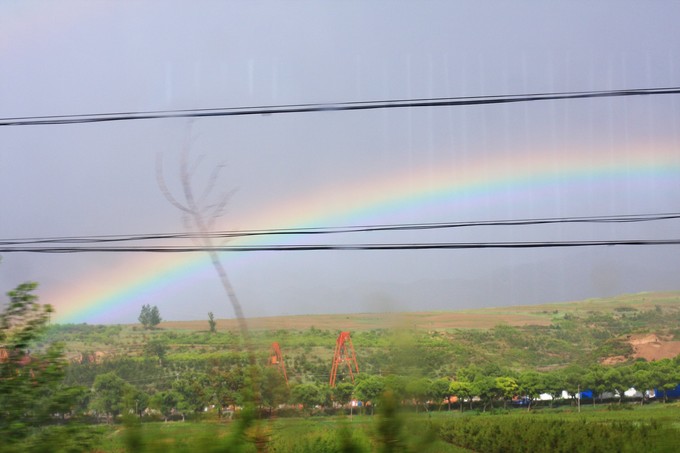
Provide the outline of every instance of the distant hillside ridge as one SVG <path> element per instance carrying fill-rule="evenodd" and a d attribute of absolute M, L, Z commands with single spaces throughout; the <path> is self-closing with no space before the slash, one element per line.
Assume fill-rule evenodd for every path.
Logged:
<path fill-rule="evenodd" d="M 679 291 L 630 294 L 584 301 L 452 311 L 305 315 L 249 318 L 252 347 L 264 362 L 274 341 L 279 344 L 285 358 L 287 371 L 303 380 L 327 376 L 338 334 L 345 331 L 350 332 L 362 373 L 375 374 L 394 366 L 394 362 L 408 350 L 415 367 L 429 377 L 453 376 L 458 369 L 474 365 L 499 367 L 517 372 L 524 370 L 548 371 L 573 365 L 586 366 L 601 364 L 616 366 L 635 363 L 639 359 L 651 361 L 677 357 L 680 351 L 680 295 Z M 213 333 L 207 315 L 205 320 L 163 322 L 154 329 L 137 324 L 119 325 L 55 324 L 50 327 L 44 344 L 57 341 L 63 343 L 68 359 L 82 367 L 71 366 L 73 372 L 96 373 L 95 365 L 103 370 L 123 366 L 151 366 L 181 369 L 218 363 L 238 363 L 243 352 L 242 341 L 235 320 L 218 320 Z M 79 378 L 74 381 L 92 383 Z"/>
<path fill-rule="evenodd" d="M 324 330 L 341 330 L 364 331 L 376 329 L 398 327 L 431 330 L 466 329 L 488 329 L 501 324 L 518 327 L 531 325 L 542 326 L 551 325 L 556 317 L 562 317 L 567 314 L 577 316 L 597 312 L 611 314 L 651 310 L 658 307 L 672 310 L 676 308 L 680 311 L 680 290 L 669 292 L 647 292 L 578 301 L 549 303 L 536 305 L 504 306 L 499 307 L 445 311 L 427 311 L 388 313 L 372 313 L 305 315 L 289 315 L 247 318 L 249 328 L 253 330 L 304 330 L 312 327 Z M 196 330 L 207 330 L 207 316 L 205 320 L 177 321 L 166 321 L 158 326 L 163 329 Z M 238 330 L 237 320 L 233 319 L 217 319 L 218 330 Z"/>

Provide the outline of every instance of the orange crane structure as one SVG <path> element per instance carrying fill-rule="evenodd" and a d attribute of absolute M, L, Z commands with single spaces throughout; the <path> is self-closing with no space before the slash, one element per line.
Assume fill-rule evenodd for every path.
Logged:
<path fill-rule="evenodd" d="M 283 375 L 287 385 L 288 385 L 288 381 L 287 376 L 285 365 L 280 347 L 278 342 L 273 342 L 271 346 L 271 351 L 269 363 L 272 366 L 276 366 Z"/>
<path fill-rule="evenodd" d="M 341 332 L 337 339 L 336 344 L 335 353 L 333 359 L 330 377 L 330 387 L 335 387 L 336 383 L 336 378 L 339 364 L 347 364 L 350 377 L 354 383 L 354 375 L 359 373 L 355 352 L 351 341 L 350 332 L 344 331 L 346 332 Z"/>

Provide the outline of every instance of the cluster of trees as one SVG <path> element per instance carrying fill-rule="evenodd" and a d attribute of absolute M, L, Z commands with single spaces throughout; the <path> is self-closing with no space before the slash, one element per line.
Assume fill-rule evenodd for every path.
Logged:
<path fill-rule="evenodd" d="M 157 306 L 151 307 L 148 303 L 142 306 L 140 314 L 138 319 L 145 329 L 152 329 L 162 322 L 160 311 Z M 208 312 L 208 316 L 209 330 L 212 334 L 216 332 L 216 327 L 217 323 L 212 312 Z"/>
<path fill-rule="evenodd" d="M 579 393 L 587 390 L 593 393 L 592 403 L 595 404 L 607 394 L 621 402 L 626 391 L 631 388 L 643 390 L 655 389 L 663 393 L 659 396 L 667 400 L 666 392 L 676 388 L 680 383 L 680 358 L 650 362 L 640 361 L 624 366 L 606 366 L 597 364 L 587 367 L 575 365 L 546 372 L 530 370 L 519 372 L 503 369 L 493 364 L 482 366 L 473 365 L 459 369 L 454 378 L 443 377 L 435 378 L 392 375 L 386 376 L 361 374 L 354 385 L 344 381 L 336 389 L 323 391 L 324 384 L 312 383 L 304 384 L 293 389 L 293 400 L 306 406 L 321 406 L 329 404 L 331 400 L 341 404 L 347 403 L 350 397 L 367 402 L 375 402 L 387 388 L 405 402 L 426 410 L 434 405 L 440 409 L 445 404 L 450 408 L 452 397 L 457 397 L 458 406 L 462 411 L 466 401 L 472 408 L 473 400 L 484 410 L 498 404 L 505 406 L 511 401 L 520 397 L 529 410 L 542 393 L 551 396 L 550 405 L 555 400 L 562 398 L 563 391 L 567 392 L 575 402 Z"/>
<path fill-rule="evenodd" d="M 260 407 L 270 412 L 280 405 L 290 402 L 290 390 L 285 380 L 277 369 L 269 367 L 258 367 L 254 374 L 245 367 L 235 366 L 230 368 L 217 366 L 209 371 L 187 368 L 183 370 L 166 370 L 165 376 L 154 376 L 149 379 L 133 380 L 123 379 L 116 370 L 95 375 L 89 396 L 75 411 L 87 412 L 110 421 L 120 415 L 133 413 L 139 416 L 158 414 L 164 418 L 177 417 L 183 419 L 187 416 L 211 411 L 221 416 L 224 410 L 249 404 L 248 397 L 258 402 Z M 255 383 L 257 394 L 252 398 L 252 382 L 248 377 L 253 374 L 259 376 L 259 382 Z"/>
<path fill-rule="evenodd" d="M 149 304 L 143 305 L 138 319 L 145 329 L 152 329 L 156 327 L 162 320 L 158 307 L 156 306 L 151 307 Z"/>
<path fill-rule="evenodd" d="M 526 371 L 517 374 L 490 364 L 483 367 L 474 365 L 460 369 L 454 379 L 444 377 L 436 378 L 391 375 L 359 374 L 355 382 L 342 381 L 333 389 L 326 383 L 310 381 L 294 384 L 289 388 L 276 368 L 264 367 L 257 372 L 261 375 L 259 402 L 270 410 L 284 404 L 300 405 L 307 411 L 347 404 L 354 399 L 369 404 L 371 413 L 381 394 L 389 390 L 403 402 L 414 406 L 417 410 L 429 410 L 433 405 L 440 409 L 445 405 L 451 408 L 452 395 L 458 397 L 458 405 L 461 411 L 466 401 L 471 407 L 474 399 L 483 410 L 499 404 L 505 406 L 519 396 L 523 397 L 529 410 L 540 394 L 549 394 L 554 399 L 560 399 L 564 390 L 575 400 L 579 391 L 590 390 L 594 393 L 593 404 L 608 391 L 620 401 L 628 388 L 672 390 L 680 383 L 680 361 L 667 359 L 656 362 L 637 362 L 631 365 L 614 367 L 595 365 L 586 368 L 574 366 L 548 372 Z M 218 408 L 242 403 L 240 398 L 247 380 L 239 369 L 232 369 L 230 373 L 220 375 L 218 379 L 211 379 L 209 374 L 196 373 L 174 383 L 169 394 L 161 392 L 167 404 L 153 403 L 158 396 L 150 398 L 150 406 L 162 411 L 199 412 L 212 405 Z M 125 402 L 124 392 L 120 392 L 119 401 Z M 128 411 L 133 407 L 128 396 Z"/>
<path fill-rule="evenodd" d="M 387 376 L 360 374 L 355 383 L 342 382 L 334 389 L 329 389 L 327 385 L 319 383 L 308 383 L 295 386 L 292 391 L 292 401 L 306 407 L 327 406 L 332 402 L 345 405 L 351 398 L 367 402 L 376 402 L 384 391 L 388 389 L 404 402 L 427 411 L 433 405 L 441 409 L 446 403 L 450 410 L 452 397 L 457 397 L 457 404 L 462 412 L 465 403 L 472 407 L 473 401 L 485 410 L 499 404 L 505 406 L 519 397 L 529 410 L 541 394 L 549 394 L 551 406 L 553 401 L 561 398 L 565 390 L 574 402 L 585 390 L 593 393 L 592 403 L 595 404 L 606 396 L 622 401 L 627 390 L 633 388 L 643 391 L 654 389 L 662 393 L 656 396 L 667 400 L 667 392 L 676 388 L 680 383 L 680 358 L 652 362 L 640 361 L 624 366 L 607 366 L 596 364 L 586 367 L 575 365 L 546 372 L 530 370 L 515 372 L 490 364 L 483 366 L 473 365 L 459 369 L 454 378 L 441 377 L 435 378 L 392 375 Z"/>
<path fill-rule="evenodd" d="M 449 393 L 471 402 L 473 397 L 479 398 L 484 408 L 502 400 L 503 404 L 518 396 L 524 397 L 528 408 L 543 394 L 550 395 L 551 401 L 561 398 L 564 390 L 574 399 L 578 398 L 585 390 L 593 393 L 592 401 L 594 405 L 606 395 L 622 400 L 626 391 L 631 388 L 637 389 L 643 393 L 647 390 L 654 389 L 661 390 L 666 401 L 666 392 L 675 388 L 680 384 L 680 359 L 673 359 L 666 359 L 654 362 L 638 361 L 628 365 L 616 366 L 606 366 L 599 364 L 584 367 L 577 365 L 571 365 L 565 368 L 542 372 L 531 370 L 515 373 L 500 369 L 493 365 L 484 367 L 472 366 L 460 369 L 456 375 L 456 379 L 450 383 Z M 462 411 L 463 404 L 461 400 L 460 405 Z"/>

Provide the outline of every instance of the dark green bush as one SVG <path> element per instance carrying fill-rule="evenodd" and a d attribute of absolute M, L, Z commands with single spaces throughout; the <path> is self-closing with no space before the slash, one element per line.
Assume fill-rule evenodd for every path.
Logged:
<path fill-rule="evenodd" d="M 488 417 L 466 417 L 447 422 L 441 427 L 440 435 L 445 441 L 458 446 L 481 452 L 575 452 L 658 452 L 673 451 L 676 432 L 670 426 L 655 422 L 643 423 L 628 421 L 604 422 L 570 421 L 532 417 L 519 417 L 492 416 Z"/>

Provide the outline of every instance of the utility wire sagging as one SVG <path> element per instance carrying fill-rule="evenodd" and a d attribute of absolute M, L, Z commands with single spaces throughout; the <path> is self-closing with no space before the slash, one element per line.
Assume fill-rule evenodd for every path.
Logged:
<path fill-rule="evenodd" d="M 344 102 L 323 104 L 319 103 L 240 107 L 173 110 L 164 110 L 128 112 L 94 113 L 63 115 L 13 117 L 0 118 L 0 126 L 23 126 L 75 124 L 173 118 L 191 118 L 279 114 L 290 113 L 306 113 L 336 111 L 347 111 L 423 107 L 445 107 L 482 105 L 554 100 L 563 100 L 593 98 L 680 94 L 680 87 L 663 87 L 657 88 L 544 93 L 461 97 L 446 97 L 390 100 Z"/>
<path fill-rule="evenodd" d="M 560 224 L 637 223 L 667 220 L 680 219 L 680 213 L 657 213 L 649 214 L 547 218 L 510 219 L 475 221 L 470 221 L 427 223 L 412 223 L 344 226 L 324 226 L 303 228 L 238 230 L 208 232 L 204 234 L 194 232 L 182 233 L 171 233 L 120 235 L 110 235 L 28 238 L 0 239 L 0 246 L 36 245 L 41 244 L 86 244 L 185 239 L 195 239 L 207 237 L 214 239 L 226 239 L 257 236 L 296 236 L 397 231 L 437 230 L 476 227 L 503 227 Z"/>
<path fill-rule="evenodd" d="M 656 240 L 642 239 L 626 240 L 530 242 L 485 242 L 463 243 L 444 242 L 430 243 L 387 243 L 365 244 L 323 244 L 309 245 L 305 244 L 289 245 L 243 246 L 159 246 L 155 247 L 133 246 L 77 246 L 71 247 L 63 246 L 41 247 L 0 247 L 0 253 L 122 253 L 181 253 L 204 252 L 241 252 L 274 251 L 280 252 L 289 251 L 317 251 L 340 250 L 348 251 L 367 250 L 416 250 L 471 249 L 494 248 L 498 249 L 587 247 L 623 245 L 632 246 L 667 245 L 680 245 L 680 239 L 660 239 Z"/>

